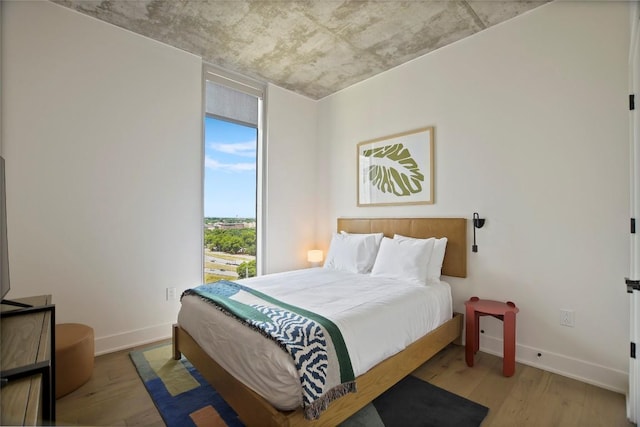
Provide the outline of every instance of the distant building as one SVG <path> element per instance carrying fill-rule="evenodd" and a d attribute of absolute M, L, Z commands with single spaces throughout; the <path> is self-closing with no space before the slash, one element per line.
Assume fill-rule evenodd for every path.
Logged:
<path fill-rule="evenodd" d="M 206 223 L 205 228 L 210 230 L 217 229 L 224 229 L 222 230 L 233 229 L 256 228 L 256 222 L 234 222 L 236 223 L 228 222 L 217 222 L 215 223 Z"/>
<path fill-rule="evenodd" d="M 215 226 L 219 229 L 241 229 L 245 228 L 243 223 L 216 223 Z"/>

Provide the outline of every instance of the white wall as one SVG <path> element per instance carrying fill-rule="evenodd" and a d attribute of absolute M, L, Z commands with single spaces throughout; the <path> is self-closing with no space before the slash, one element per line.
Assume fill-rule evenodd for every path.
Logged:
<path fill-rule="evenodd" d="M 321 100 L 319 110 L 319 183 L 321 190 L 318 238 L 327 246 L 337 216 L 462 216 L 468 218 L 477 210 L 487 223 L 477 234 L 479 253 L 469 252 L 469 278 L 451 280 L 455 311 L 463 311 L 463 302 L 471 296 L 514 301 L 521 308 L 517 318 L 517 360 L 622 392 L 626 391 L 628 355 L 629 308 L 623 279 L 629 270 L 629 160 L 627 90 L 627 60 L 629 37 L 628 3 L 622 2 L 554 2 Z M 358 142 L 425 126 L 435 126 L 435 204 L 428 206 L 356 207 L 356 146 Z M 486 333 L 481 339 L 482 350 L 501 354 L 501 322 L 488 317 L 482 321 Z M 575 309 L 575 328 L 559 326 L 559 309 Z"/>
<path fill-rule="evenodd" d="M 267 245 L 263 253 L 266 263 L 265 273 L 272 273 L 281 271 L 309 267 L 306 260 L 307 250 L 315 248 L 316 238 L 316 217 L 317 197 L 316 193 L 317 143 L 317 102 L 273 85 L 269 85 L 267 99 L 267 147 L 266 218 L 264 234 Z"/>
<path fill-rule="evenodd" d="M 52 293 L 58 322 L 82 322 L 95 328 L 97 353 L 169 336 L 171 323 L 175 323 L 179 302 L 165 300 L 165 287 L 187 288 L 201 281 L 201 211 L 201 58 L 98 21 L 49 2 L 2 2 L 3 150 L 7 166 L 8 220 L 12 290 L 8 298 Z"/>

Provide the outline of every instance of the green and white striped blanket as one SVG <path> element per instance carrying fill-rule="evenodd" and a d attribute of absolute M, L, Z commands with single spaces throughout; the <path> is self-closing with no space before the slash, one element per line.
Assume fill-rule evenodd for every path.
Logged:
<path fill-rule="evenodd" d="M 356 392 L 355 378 L 349 355 L 339 328 L 330 320 L 317 314 L 283 302 L 248 287 L 232 282 L 223 280 L 215 283 L 203 285 L 185 291 L 183 295 L 195 295 L 210 303 L 223 312 L 235 318 L 275 342 L 292 357 L 300 378 L 304 413 L 306 418 L 315 419 L 325 410 L 330 402 L 350 392 Z"/>

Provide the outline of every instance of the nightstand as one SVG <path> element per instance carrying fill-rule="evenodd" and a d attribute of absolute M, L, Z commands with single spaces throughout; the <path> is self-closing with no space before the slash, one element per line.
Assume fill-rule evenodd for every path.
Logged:
<path fill-rule="evenodd" d="M 465 325 L 466 323 L 466 343 L 465 350 L 466 362 L 469 367 L 472 367 L 474 363 L 474 356 L 479 348 L 479 317 L 490 315 L 503 321 L 503 375 L 509 377 L 513 375 L 515 371 L 515 347 L 516 313 L 520 312 L 513 302 L 504 302 L 480 299 L 474 296 L 465 302 L 466 312 Z"/>

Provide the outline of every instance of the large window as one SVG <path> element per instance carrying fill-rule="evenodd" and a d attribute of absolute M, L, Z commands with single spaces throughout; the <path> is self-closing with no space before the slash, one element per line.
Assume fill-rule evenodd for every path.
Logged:
<path fill-rule="evenodd" d="M 204 262 L 204 282 L 208 283 L 221 279 L 231 280 L 254 276 L 258 273 L 260 208 L 260 182 L 261 118 L 262 92 L 258 85 L 249 85 L 235 77 L 205 68 L 206 108 L 204 123 Z"/>

